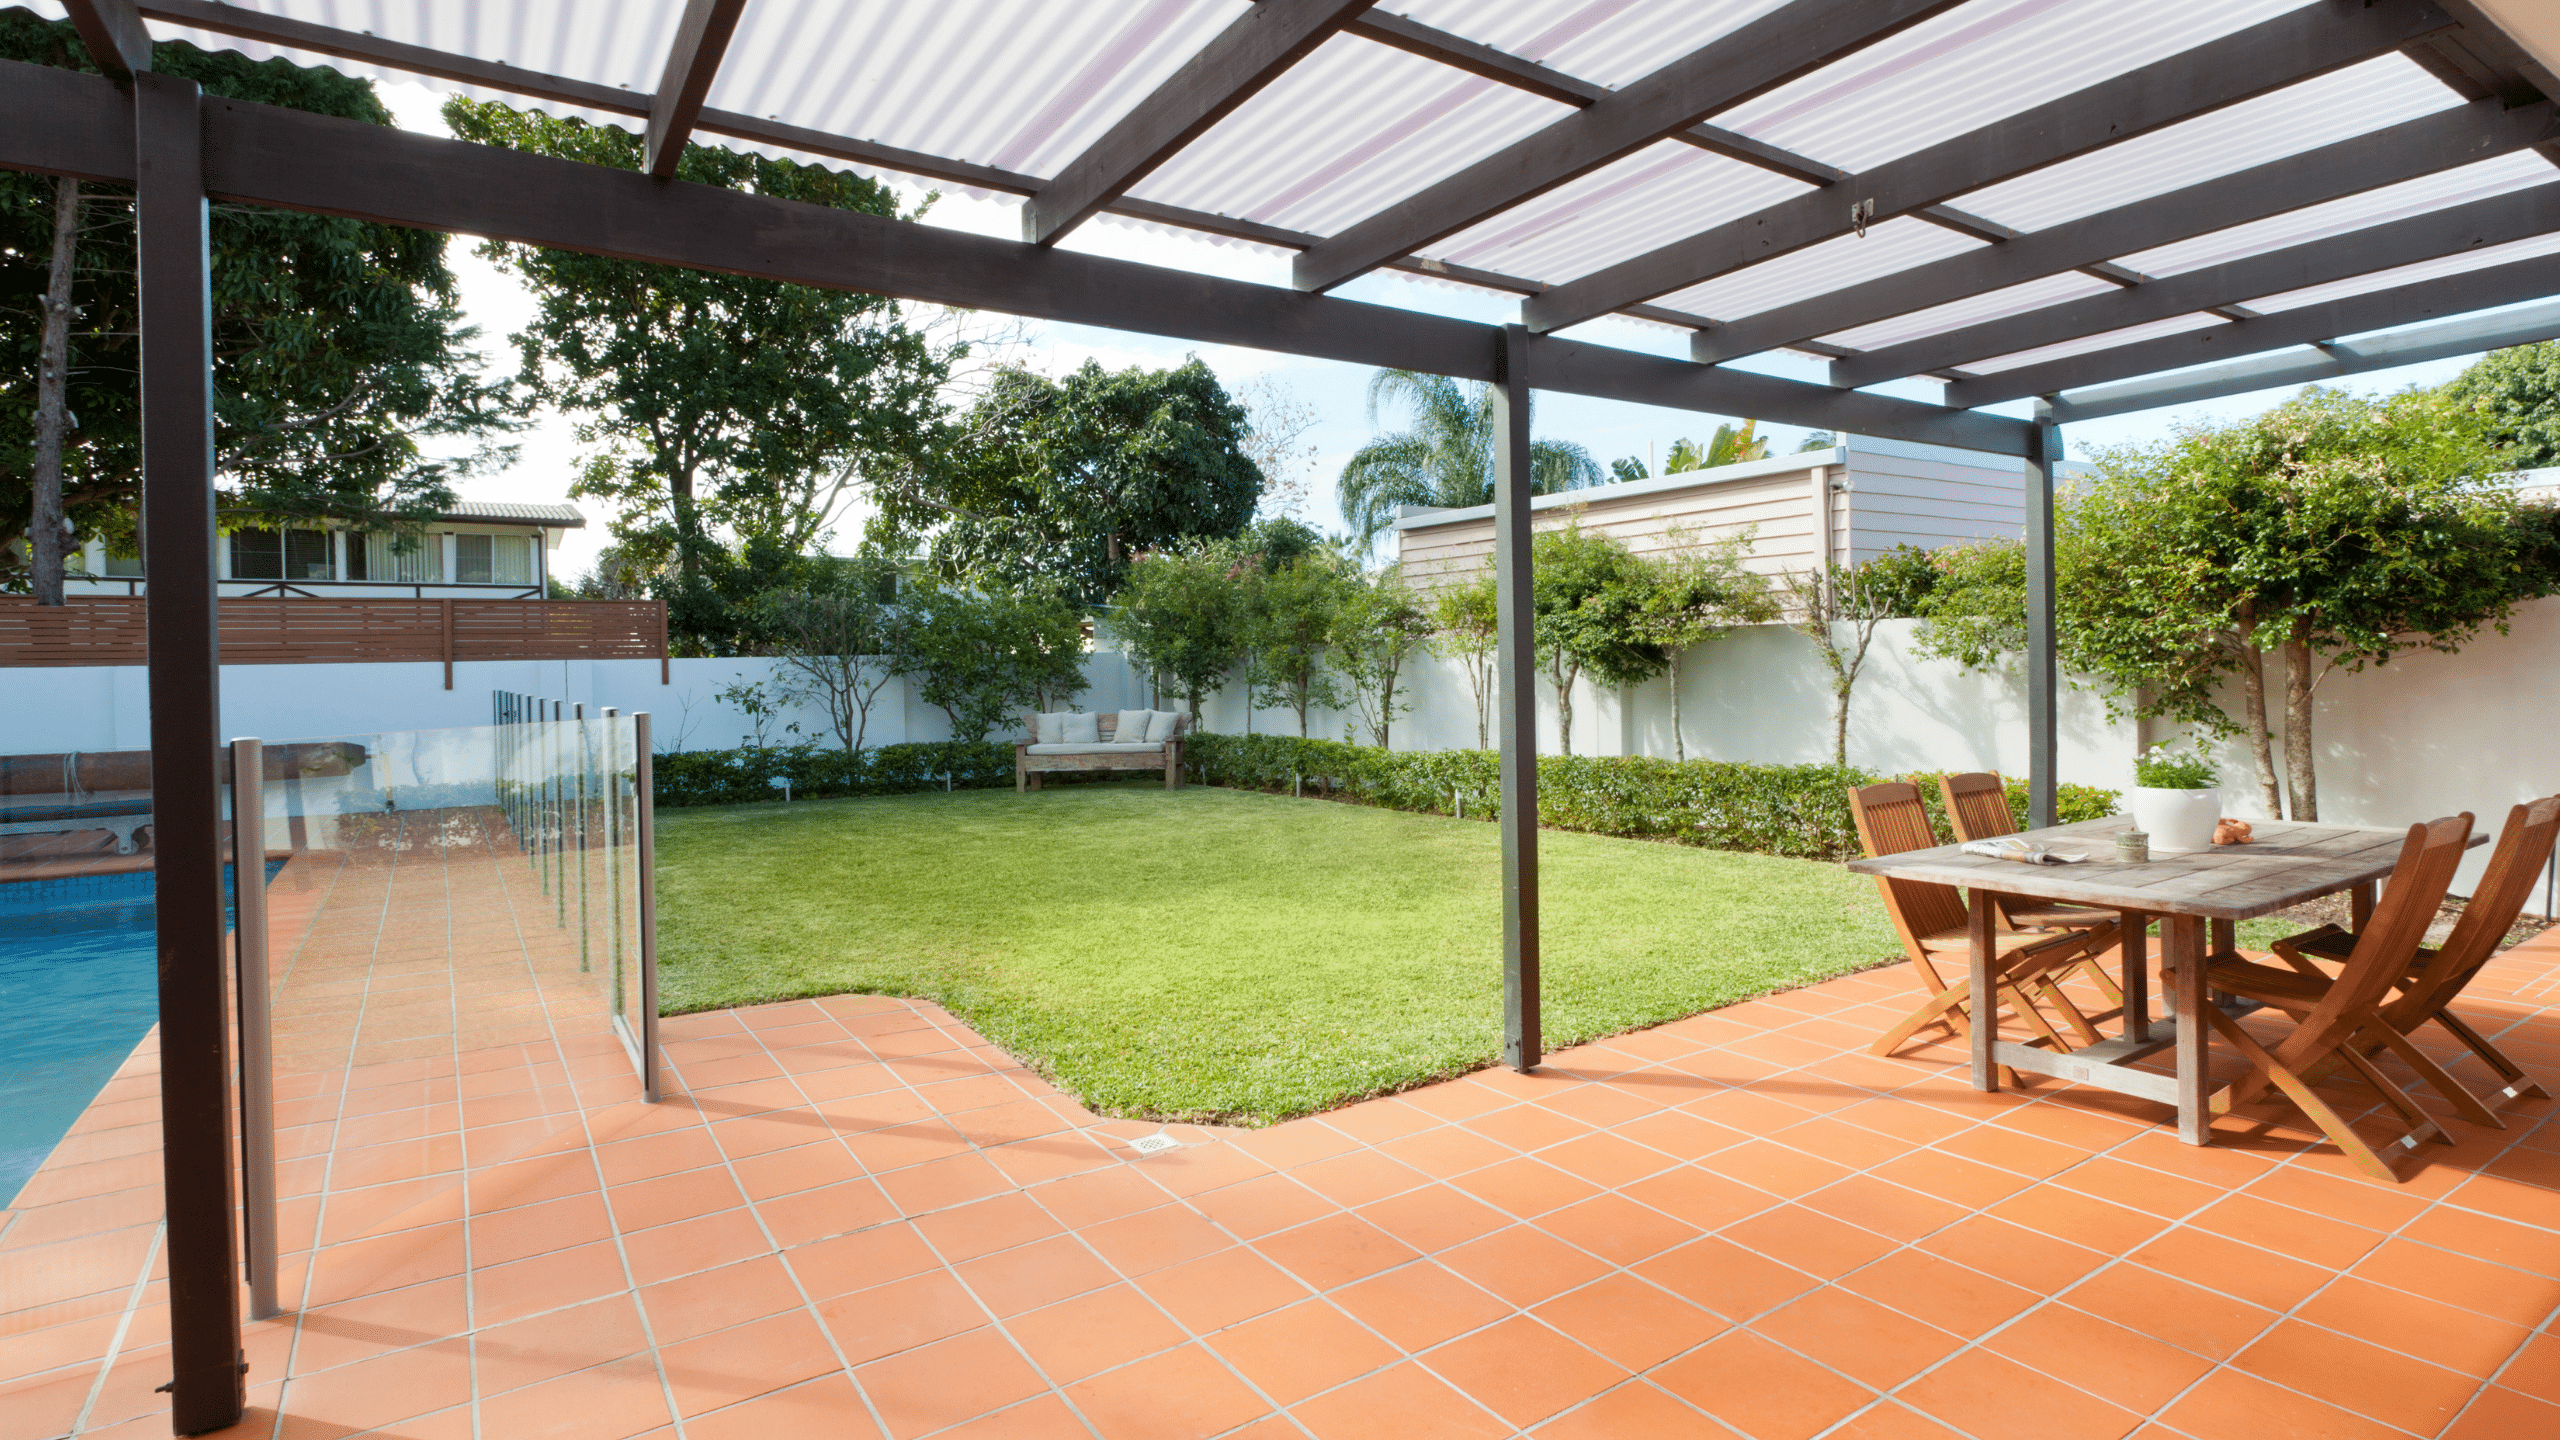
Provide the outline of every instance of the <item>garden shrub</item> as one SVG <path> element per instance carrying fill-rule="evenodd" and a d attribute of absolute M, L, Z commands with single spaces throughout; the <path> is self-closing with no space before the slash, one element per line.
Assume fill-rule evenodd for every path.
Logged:
<path fill-rule="evenodd" d="M 881 746 L 855 752 L 806 746 L 677 752 L 653 756 L 654 800 L 660 807 L 768 802 L 782 797 L 772 780 L 788 777 L 793 800 L 907 793 L 946 788 L 988 788 L 1013 783 L 1013 753 L 1009 742 L 972 743 L 945 741 Z"/>
<path fill-rule="evenodd" d="M 1845 790 L 1887 778 L 1859 768 L 1821 764 L 1784 765 L 1698 760 L 1679 762 L 1640 756 L 1540 756 L 1540 823 L 1559 828 L 1809 859 L 1844 859 L 1859 853 Z M 1284 792 L 1297 787 L 1399 809 L 1492 818 L 1498 814 L 1499 756 L 1486 750 L 1400 752 L 1292 736 L 1201 733 L 1185 741 L 1186 766 L 1208 783 Z M 2068 822 L 2115 814 L 2116 791 L 2066 784 L 2057 796 L 2061 820 Z M 1934 771 L 1895 776 L 1919 785 L 1941 839 L 1950 842 Z M 2025 827 L 2026 784 L 2016 779 L 2007 786 L 2011 808 Z"/>

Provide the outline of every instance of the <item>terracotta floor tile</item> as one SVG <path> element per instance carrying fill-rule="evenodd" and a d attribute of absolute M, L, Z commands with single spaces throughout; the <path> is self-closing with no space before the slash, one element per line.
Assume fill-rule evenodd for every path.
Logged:
<path fill-rule="evenodd" d="M 2182 1227 L 2167 1232 L 2126 1258 L 2208 1288 L 2273 1309 L 2290 1309 L 2329 1279 L 2334 1272 L 2200 1230 Z"/>
<path fill-rule="evenodd" d="M 741 1208 L 624 1234 L 623 1247 L 635 1283 L 644 1286 L 692 1272 L 722 1266 L 770 1252 L 774 1248 L 750 1211 Z"/>
<path fill-rule="evenodd" d="M 828 1140 L 739 1159 L 731 1167 L 749 1199 L 759 1201 L 860 1178 L 864 1170 L 841 1143 Z"/>
<path fill-rule="evenodd" d="M 1545 1215 L 1537 1223 L 1541 1229 L 1619 1266 L 1631 1265 L 1657 1253 L 1696 1238 L 1700 1232 L 1692 1226 L 1617 1195 L 1605 1194 Z"/>
<path fill-rule="evenodd" d="M 1407 1351 L 1415 1353 L 1514 1313 L 1513 1306 L 1437 1263 L 1423 1260 L 1341 1289 L 1330 1297 L 1344 1310 Z"/>
<path fill-rule="evenodd" d="M 1155 1271 L 1138 1278 L 1135 1283 L 1194 1333 L 1205 1334 L 1303 1298 L 1309 1293 L 1307 1287 L 1249 1248 L 1234 1248 Z"/>
<path fill-rule="evenodd" d="M 1350 1215 L 1336 1215 L 1263 1238 L 1253 1244 L 1255 1250 L 1314 1289 L 1324 1291 L 1362 1279 L 1416 1258 L 1417 1251 L 1366 1221 Z"/>
<path fill-rule="evenodd" d="M 1183 1343 L 1189 1338 L 1137 1289 L 1123 1282 L 1008 1319 L 1003 1326 L 1053 1384 L 1064 1385 L 1145 1355 Z"/>
<path fill-rule="evenodd" d="M 1131 1178 L 1142 1177 L 1175 1197 L 1189 1196 L 1271 1172 L 1271 1167 L 1261 1159 L 1246 1154 L 1225 1143 L 1214 1143 L 1162 1152 L 1131 1163 Z"/>
<path fill-rule="evenodd" d="M 474 1269 L 469 1278 L 475 1319 L 481 1324 L 494 1324 L 623 1291 L 630 1284 L 619 1250 L 609 1242 L 599 1242 L 508 1264 Z"/>
<path fill-rule="evenodd" d="M 670 1417 L 655 1364 L 643 1359 L 597 1367 L 481 1401 L 480 1418 L 486 1435 L 591 1437 L 595 1440 L 617 1440 L 650 1432 L 667 1424 Z"/>
<path fill-rule="evenodd" d="M 778 1245 L 788 1247 L 861 1230 L 898 1218 L 899 1212 L 873 1179 L 864 1178 L 813 1188 L 757 1202 L 753 1208 Z"/>
<path fill-rule="evenodd" d="M 1711 1230 L 1780 1204 L 1777 1196 L 1694 1166 L 1684 1166 L 1620 1187 L 1619 1194 L 1655 1208 L 1702 1229 Z"/>
<path fill-rule="evenodd" d="M 1383 1143 L 1377 1150 L 1428 1175 L 1444 1179 L 1468 1173 L 1513 1158 L 1517 1151 L 1460 1126 L 1450 1126 Z"/>
<path fill-rule="evenodd" d="M 720 1163 L 723 1157 L 705 1129 L 696 1128 L 599 1145 L 594 1152 L 595 1162 L 608 1185 L 619 1185 Z"/>
<path fill-rule="evenodd" d="M 1961 1336 L 1976 1336 L 2032 1306 L 2038 1298 L 2035 1293 L 1919 1250 L 1904 1249 L 1851 1274 L 1838 1283 L 1846 1289 Z"/>
<path fill-rule="evenodd" d="M 1906 1138 L 1884 1134 L 1833 1116 L 1824 1116 L 1793 1125 L 1766 1138 L 1776 1143 L 1859 1170 L 1897 1158 L 1915 1148 Z"/>
<path fill-rule="evenodd" d="M 470 1329 L 465 1279 L 455 1277 L 304 1312 L 294 1335 L 293 1373 L 306 1376 L 340 1365 L 444 1337 L 459 1335 Z M 273 1376 L 274 1370 L 260 1366 L 251 1373 Z M 37 1367 L 24 1366 L 11 1373 L 26 1373 Z"/>
<path fill-rule="evenodd" d="M 2088 1159 L 2088 1150 L 2025 1133 L 2006 1123 L 1987 1124 L 1937 1142 L 1936 1149 L 2037 1179 L 2046 1179 Z M 2051 1107 L 2029 1107 L 2029 1111 Z"/>
<path fill-rule="evenodd" d="M 1400 1353 L 1326 1300 L 1311 1299 L 1276 1310 L 1215 1333 L 1204 1342 L 1245 1378 L 1284 1407 L 1398 1361 Z"/>
<path fill-rule="evenodd" d="M 1658 1094 L 1658 1087 L 1627 1083 L 1615 1077 L 1603 1082 L 1586 1085 L 1539 1102 L 1548 1109 L 1602 1129 L 1630 1121 L 1690 1097 L 1679 1094 Z"/>
<path fill-rule="evenodd" d="M 843 1352 L 847 1363 L 857 1366 L 985 1327 L 991 1320 L 977 1301 L 947 1271 L 935 1271 L 818 1302 L 817 1313 Z"/>
<path fill-rule="evenodd" d="M 871 1440 L 879 1435 L 850 1379 L 839 1373 L 770 1392 L 743 1402 L 689 1419 L 685 1434 L 693 1440 L 774 1440 L 778 1437 L 809 1437 L 813 1440 Z"/>
<path fill-rule="evenodd" d="M 1807 1440 L 1873 1400 L 1875 1393 L 1747 1331 L 1737 1329 L 1650 1373 L 1649 1380 L 1756 1440 Z"/>
<path fill-rule="evenodd" d="M 651 1344 L 637 1307 L 629 1296 L 612 1296 L 581 1305 L 478 1331 L 471 1342 L 475 1383 L 481 1395 L 497 1394 L 600 1365 L 645 1356 Z"/>
<path fill-rule="evenodd" d="M 1795 1298 L 1821 1283 L 1818 1278 L 1769 1259 L 1720 1237 L 1709 1236 L 1633 1267 L 1634 1272 L 1733 1322 L 1743 1321 Z"/>
<path fill-rule="evenodd" d="M 1610 1267 L 1601 1261 L 1532 1226 L 1515 1226 L 1442 1253 L 1438 1259 L 1452 1270 L 1521 1308 L 1533 1306 L 1605 1274 Z"/>
<path fill-rule="evenodd" d="M 854 1378 L 871 1400 L 894 1440 L 906 1440 L 982 1415 L 1038 1393 L 1047 1387 L 1000 1334 L 988 1327 L 861 1365 Z"/>
<path fill-rule="evenodd" d="M 1079 1230 L 1107 1221 L 1164 1205 L 1172 1197 L 1153 1177 L 1162 1172 L 1152 1167 L 1153 1161 L 1146 1165 L 1121 1165 L 1040 1185 L 1032 1192 L 1035 1199 L 1065 1226 Z"/>
<path fill-rule="evenodd" d="M 1965 1218 L 1970 1212 L 1959 1206 L 1868 1175 L 1857 1175 L 1804 1196 L 1799 1203 L 1808 1208 L 1907 1244 Z"/>
<path fill-rule="evenodd" d="M 1979 1440 L 2118 1440 L 2140 1424 L 2140 1415 L 1986 1349 L 1969 1350 L 1897 1390 L 1896 1399 Z"/>
<path fill-rule="evenodd" d="M 1994 1205 L 1986 1213 L 2021 1227 L 2111 1255 L 2121 1255 L 2150 1240 L 2165 1228 L 2165 1219 L 2150 1212 L 2051 1184 L 2032 1187 Z"/>
<path fill-rule="evenodd" d="M 1421 1356 L 1422 1362 L 1454 1387 L 1517 1426 L 1530 1427 L 1627 1379 L 1627 1370 L 1531 1317 L 1511 1318 L 1449 1342 Z"/>
<path fill-rule="evenodd" d="M 307 1303 L 326 1304 L 465 1273 L 466 1267 L 465 1226 L 458 1222 L 414 1228 L 386 1236 L 362 1239 L 325 1248 L 314 1258 Z"/>
<path fill-rule="evenodd" d="M 1016 1186 L 1027 1187 L 1119 1163 L 1113 1154 L 1088 1133 L 1071 1131 L 1047 1137 L 1020 1141 L 981 1150 L 981 1154 Z"/>
<path fill-rule="evenodd" d="M 1665 1437 L 1697 1437 L 1701 1440 L 1729 1440 L 1733 1432 L 1670 1394 L 1642 1380 L 1627 1382 L 1548 1422 L 1534 1433 L 1538 1440 L 1624 1440 L 1628 1437 Z"/>
<path fill-rule="evenodd" d="M 813 1300 L 823 1300 L 937 1268 L 941 1262 L 911 1223 L 898 1222 L 787 1248 L 780 1255 Z"/>
<path fill-rule="evenodd" d="M 2399 1231 L 2405 1240 L 2454 1249 L 2478 1259 L 2512 1267 L 2543 1277 L 2560 1276 L 2560 1231 L 2519 1223 L 2494 1216 L 2465 1213 L 2444 1205 L 2427 1211 Z"/>
<path fill-rule="evenodd" d="M 2560 1334 L 2546 1333 L 2535 1336 L 2520 1346 L 2497 1378 L 2500 1385 L 2554 1404 L 2560 1404 Z M 2305 1319 L 2315 1319 L 2309 1313 L 2310 1307 L 2305 1307 Z"/>
<path fill-rule="evenodd" d="M 1870 1173 L 1923 1193 L 1971 1209 L 1987 1209 L 2035 1182 L 2016 1173 L 1934 1149 L 1916 1151 L 1873 1168 Z"/>
<path fill-rule="evenodd" d="M 1854 1172 L 1850 1168 L 1768 1140 L 1754 1140 L 1718 1152 L 1702 1164 L 1709 1171 L 1788 1199 L 1797 1197 L 1837 1182 Z"/>
<path fill-rule="evenodd" d="M 1419 1170 L 1372 1150 L 1364 1150 L 1297 1167 L 1290 1172 L 1292 1178 L 1339 1206 L 1353 1207 L 1407 1192 L 1431 1181 Z"/>
<path fill-rule="evenodd" d="M 2063 1295 L 2066 1303 L 2168 1344 L 2214 1360 L 2227 1360 L 2279 1319 L 2276 1312 L 2138 1265 L 2118 1264 L 2102 1271 Z"/>
<path fill-rule="evenodd" d="M 2551 1289 L 2506 1267 L 2440 1248 L 2396 1237 L 2386 1241 L 2351 1268 L 2353 1276 L 2518 1324 L 2538 1325 L 2550 1314 Z"/>
<path fill-rule="evenodd" d="M 1145 1359 L 1067 1388 L 1068 1397 L 1106 1440 L 1198 1440 L 1225 1432 L 1270 1411 L 1268 1406 L 1196 1344 Z"/>
<path fill-rule="evenodd" d="M 801 1306 L 801 1295 L 780 1258 L 765 1256 L 671 1280 L 639 1290 L 639 1301 L 648 1318 L 652 1337 L 659 1345 L 668 1345 Z"/>
<path fill-rule="evenodd" d="M 1527 1220 L 1600 1193 L 1600 1188 L 1540 1160 L 1524 1157 L 1503 1162 L 1455 1178 L 1449 1184 L 1516 1217 Z"/>
<path fill-rule="evenodd" d="M 2560 1432 L 2560 1406 L 2494 1385 L 2484 1390 L 2453 1426 L 2445 1432 L 2441 1440 L 2509 1440 L 2525 1436 L 2546 1436 Z"/>
<path fill-rule="evenodd" d="M 468 1225 L 473 1265 L 501 1264 L 590 1242 L 615 1229 L 602 1196 L 590 1193 L 504 1210 L 470 1219 Z"/>
<path fill-rule="evenodd" d="M 1336 1212 L 1340 1205 L 1302 1184 L 1295 1174 L 1270 1174 L 1192 1196 L 1191 1207 L 1235 1236 L 1249 1240 Z"/>
<path fill-rule="evenodd" d="M 1421 1252 L 1431 1253 L 1471 1240 L 1512 1223 L 1509 1216 L 1446 1185 L 1436 1183 L 1361 1207 L 1358 1216 Z"/>
<path fill-rule="evenodd" d="M 1580 1179 L 1608 1190 L 1664 1171 L 1676 1163 L 1676 1158 L 1655 1147 L 1626 1138 L 1622 1130 L 1613 1130 L 1566 1141 L 1541 1153 L 1538 1158 Z M 1678 1124 L 1693 1126 L 1708 1124 L 1685 1116 L 1675 1116 Z"/>
<path fill-rule="evenodd" d="M 954 1440 L 1091 1440 L 1092 1432 L 1055 1393 L 1045 1393 L 944 1432 L 939 1436 Z M 775 1440 L 770 1435 L 748 1440 Z"/>
<path fill-rule="evenodd" d="M 1135 1277 L 1231 1247 L 1234 1240 L 1210 1222 L 1184 1205 L 1175 1204 L 1079 1228 L 1080 1237 L 1125 1276 Z"/>
<path fill-rule="evenodd" d="M 1444 1123 L 1440 1118 L 1393 1097 L 1384 1098 L 1345 1108 L 1320 1117 L 1323 1123 L 1367 1145 L 1374 1145 L 1432 1128 Z"/>
<path fill-rule="evenodd" d="M 2313 1296 L 2294 1312 L 2295 1318 L 2327 1329 L 2343 1332 L 2478 1378 L 2488 1378 L 2525 1344 L 2529 1332 L 2522 1326 L 2356 1278 L 2344 1276 Z M 2502 1382 L 2515 1386 L 2512 1367 Z M 2551 1399 L 2560 1400 L 2560 1383 L 2556 1383 Z"/>
<path fill-rule="evenodd" d="M 2038 1293 L 2053 1294 L 2109 1262 L 2109 1256 L 2101 1252 L 1985 1214 L 1956 1224 L 1920 1242 L 1919 1248 L 1996 1276 Z"/>
<path fill-rule="evenodd" d="M 1015 1315 L 1111 1284 L 1118 1277 L 1073 1235 L 1059 1235 L 959 1264 L 953 1270 L 998 1317 Z"/>
<path fill-rule="evenodd" d="M 2385 1239 L 2380 1232 L 2268 1200 L 2251 1193 L 2232 1194 L 2187 1219 L 2190 1225 L 2333 1270 L 2347 1269 Z"/>
<path fill-rule="evenodd" d="M 1727 1226 L 1718 1232 L 1724 1238 L 1790 1266 L 1825 1279 L 1835 1279 L 1877 1259 L 1896 1248 L 1895 1241 L 1796 1204 L 1790 1204 Z"/>
<path fill-rule="evenodd" d="M 1826 1286 L 1752 1321 L 1750 1330 L 1879 1390 L 1891 1388 L 1955 1351 L 1963 1342 L 1962 1338 L 1837 1287 Z"/>
<path fill-rule="evenodd" d="M 1855 1415 L 1831 1432 L 1827 1440 L 1966 1440 L 1961 1436 L 1935 1421 L 1888 1398 L 1880 1401 Z M 2160 1440 L 2178 1440 L 2164 1435 Z"/>
<path fill-rule="evenodd" d="M 1005 1176 L 981 1157 L 972 1152 L 887 1171 L 874 1177 L 881 1189 L 905 1214 L 915 1216 L 1008 1192 L 1013 1188 Z"/>
<path fill-rule="evenodd" d="M 1004 1249 L 1061 1234 L 1063 1230 L 1049 1214 L 1025 1195 L 1010 1193 L 918 1217 L 912 1227 L 949 1263 L 954 1264 Z"/>
<path fill-rule="evenodd" d="M 342 1433 L 373 1429 L 471 1400 L 471 1365 L 468 1341 L 449 1339 L 396 1351 L 287 1382 L 284 1403 L 299 1418 L 344 1428 Z M 166 1359 L 161 1360 L 161 1374 L 166 1375 Z"/>
<path fill-rule="evenodd" d="M 1360 1148 L 1360 1142 L 1321 1123 L 1281 1124 L 1241 1137 L 1232 1142 L 1236 1148 L 1260 1159 L 1274 1168 L 1284 1170 L 1311 1163 Z"/>
<path fill-rule="evenodd" d="M 2027 1367 L 2053 1375 L 2138 1414 L 2149 1414 L 2172 1399 L 2212 1367 L 2213 1361 L 2063 1304 L 2042 1306 L 1984 1342 L 1991 1349 Z"/>
<path fill-rule="evenodd" d="M 2430 1200 L 2404 1192 L 2403 1187 L 2383 1185 L 2360 1175 L 2341 1179 L 2301 1165 L 2279 1167 L 2249 1184 L 2242 1194 L 2286 1205 L 2337 1221 L 2380 1231 L 2395 1231 L 2426 1208 Z"/>
<path fill-rule="evenodd" d="M 1291 1415 L 1319 1440 L 1486 1440 L 1511 1434 L 1513 1429 L 1414 1362 L 1405 1362 L 1293 1407 Z"/>
<path fill-rule="evenodd" d="M 1557 1329 L 1629 1371 L 1644 1371 L 1729 1329 L 1723 1318 L 1630 1274 L 1614 1274 L 1550 1300 L 1531 1312 Z"/>
<path fill-rule="evenodd" d="M 2288 1388 L 2311 1394 L 2368 1418 L 2422 1434 L 2433 1435 L 2448 1425 L 2480 1385 L 2476 1378 L 2389 1351 L 2351 1337 L 2292 1319 L 2277 1325 L 2231 1362 L 2234 1366 Z"/>
<path fill-rule="evenodd" d="M 2244 1436 L 2254 1440 L 2384 1440 L 2400 1433 L 2312 1397 L 2292 1392 L 2232 1368 L 2217 1368 L 2159 1416 L 2163 1423 L 2191 1436 Z"/>

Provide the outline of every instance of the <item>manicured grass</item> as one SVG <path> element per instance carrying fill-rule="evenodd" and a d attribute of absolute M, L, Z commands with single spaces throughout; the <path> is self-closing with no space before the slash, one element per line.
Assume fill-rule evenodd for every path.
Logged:
<path fill-rule="evenodd" d="M 658 850 L 663 998 L 671 1013 L 854 990 L 931 998 L 1109 1115 L 1271 1121 L 1475 1068 L 1495 1058 L 1501 1006 L 1498 830 L 1489 824 L 1224 789 L 1135 783 L 1065 786 L 1035 795 L 983 791 L 660 812 Z M 1549 831 L 1541 835 L 1546 1036 L 1550 1048 L 1636 1028 L 1885 961 L 1899 953 L 1871 881 L 1826 864 Z"/>

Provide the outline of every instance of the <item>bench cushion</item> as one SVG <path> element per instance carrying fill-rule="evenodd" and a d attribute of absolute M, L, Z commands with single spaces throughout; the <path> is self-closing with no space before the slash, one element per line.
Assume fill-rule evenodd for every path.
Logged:
<path fill-rule="evenodd" d="M 1046 744 L 1035 743 L 1025 747 L 1026 753 L 1032 755 L 1111 753 L 1156 754 L 1162 752 L 1162 745 L 1139 742 L 1098 742 L 1087 742 Z"/>
<path fill-rule="evenodd" d="M 1070 712 L 1062 717 L 1061 731 L 1057 738 L 1058 743 L 1075 744 L 1091 744 L 1102 743 L 1097 716 L 1083 712 Z"/>
<path fill-rule="evenodd" d="M 1144 709 L 1124 709 L 1117 712 L 1115 719 L 1115 727 L 1109 737 L 1115 741 L 1125 743 L 1147 742 L 1151 739 L 1148 729 L 1151 712 Z"/>

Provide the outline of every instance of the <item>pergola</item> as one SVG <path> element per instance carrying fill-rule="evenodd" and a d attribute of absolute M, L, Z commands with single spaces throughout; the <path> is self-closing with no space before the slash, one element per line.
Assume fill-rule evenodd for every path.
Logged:
<path fill-rule="evenodd" d="M 1420 0 L 1398 15 L 1359 0 L 909 0 L 563 0 L 554 4 L 339 5 L 331 0 L 65 0 L 105 77 L 0 65 L 0 166 L 132 186 L 137 197 L 174 1424 L 184 1434 L 231 1424 L 241 1409 L 219 822 L 206 202 L 267 205 L 1492 383 L 1504 429 L 1497 464 L 1507 1063 L 1540 1062 L 1527 399 L 1543 389 L 1967 448 L 2022 460 L 2030 554 L 2029 719 L 2034 812 L 2050 821 L 2055 771 L 2051 497 L 2062 423 L 2560 337 L 2559 11 L 2543 0 Z M 148 71 L 155 36 L 429 81 L 646 128 L 646 174 L 616 171 L 217 98 Z M 691 139 L 741 144 L 1024 199 L 1019 243 L 670 180 Z M 1059 246 L 1097 218 L 1294 251 L 1294 289 L 1239 282 Z M 1327 293 L 1377 270 L 1519 294 L 1518 323 L 1492 327 Z M 1573 328 L 1612 315 L 1690 332 L 1686 361 L 1595 342 Z M 1829 384 L 1783 379 L 1730 363 L 1779 349 L 1829 360 Z M 2031 421 L 1978 408 L 2029 398 Z"/>

